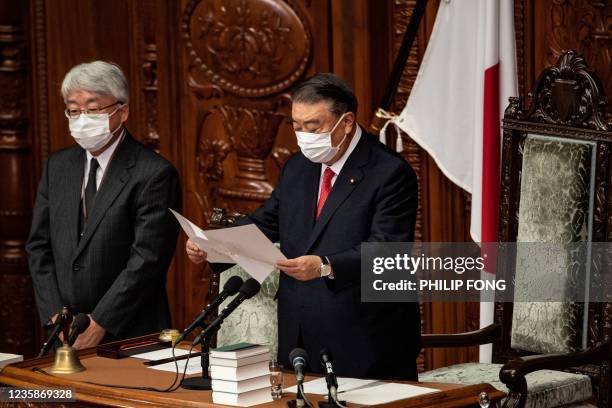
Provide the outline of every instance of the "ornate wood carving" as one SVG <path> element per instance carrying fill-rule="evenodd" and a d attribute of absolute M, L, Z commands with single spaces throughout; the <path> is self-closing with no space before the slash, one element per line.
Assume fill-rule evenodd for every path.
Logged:
<path fill-rule="evenodd" d="M 289 112 L 289 99 L 285 93 L 313 64 L 313 43 L 310 23 L 312 16 L 306 16 L 303 5 L 293 0 L 188 0 L 183 8 L 180 30 L 182 37 L 186 63 L 183 69 L 187 92 L 193 95 L 193 106 L 187 109 L 194 120 L 188 122 L 185 134 L 192 135 L 194 148 L 187 147 L 187 172 L 198 176 L 187 184 L 187 214 L 206 225 L 214 214 L 215 207 L 248 214 L 256 209 L 272 192 L 279 169 L 291 153 L 281 128 Z M 203 281 L 199 288 L 190 288 L 187 297 L 193 299 L 192 312 L 201 306 L 202 296 L 212 296 L 218 289 L 217 277 L 208 269 L 189 267 L 193 281 L 199 279 Z"/>
<path fill-rule="evenodd" d="M 45 0 L 35 0 L 30 10 L 30 21 L 33 21 L 31 34 L 31 49 L 34 56 L 33 74 L 31 80 L 33 87 L 33 95 L 36 102 L 33 110 L 36 120 L 32 124 L 32 128 L 37 136 L 34 142 L 38 146 L 35 153 L 38 157 L 35 174 L 37 175 L 41 173 L 41 167 L 48 157 L 50 140 L 49 139 L 49 126 L 48 99 L 47 92 L 48 86 L 46 40 L 46 31 Z"/>
<path fill-rule="evenodd" d="M 23 354 L 31 355 L 36 337 L 32 323 L 35 319 L 33 296 L 24 245 L 28 235 L 31 216 L 31 178 L 33 169 L 31 165 L 32 146 L 29 134 L 29 111 L 27 89 L 28 74 L 27 65 L 27 41 L 23 32 L 24 22 L 17 17 L 24 16 L 23 10 L 15 9 L 15 15 L 0 15 L 0 87 L 2 94 L 0 101 L 0 172 L 3 176 L 0 180 L 0 189 L 4 197 L 0 204 L 0 295 L 4 306 L 0 311 L 0 349 Z M 1 25 L 8 21 L 17 21 L 20 23 Z"/>
<path fill-rule="evenodd" d="M 607 90 L 612 89 L 612 54 L 610 22 L 612 15 L 612 4 L 606 1 L 579 0 L 575 1 L 561 0 L 555 0 L 546 4 L 547 10 L 547 19 L 546 23 L 549 27 L 546 33 L 548 47 L 545 61 L 546 65 L 553 65 L 566 49 L 574 48 L 582 54 L 596 70 Z"/>
<path fill-rule="evenodd" d="M 287 148 L 283 147 L 277 147 L 272 150 L 272 154 L 271 155 L 273 158 L 279 169 L 283 166 L 287 159 L 293 154 L 297 152 L 298 151 L 292 151 Z"/>
<path fill-rule="evenodd" d="M 244 97 L 260 97 L 276 94 L 286 89 L 298 80 L 305 71 L 311 55 L 311 36 L 306 19 L 292 1 L 255 0 L 251 1 L 241 0 L 222 1 L 208 0 L 190 0 L 184 11 L 182 28 L 188 54 L 192 62 L 191 68 L 204 74 L 206 78 L 227 91 Z"/>
<path fill-rule="evenodd" d="M 517 70 L 519 95 L 525 95 L 525 76 L 526 72 L 525 65 L 525 51 L 526 37 L 527 35 L 526 30 L 528 27 L 525 20 L 526 16 L 525 9 L 525 0 L 516 0 L 514 3 L 514 20 L 515 36 L 516 48 Z"/>
<path fill-rule="evenodd" d="M 215 205 L 243 212 L 250 212 L 270 196 L 275 180 L 271 180 L 265 166 L 269 158 L 279 164 L 285 160 L 280 150 L 271 155 L 280 125 L 287 114 L 288 96 L 279 94 L 296 82 L 303 74 L 310 60 L 312 42 L 309 24 L 300 7 L 292 1 L 259 0 L 255 1 L 234 0 L 226 2 L 212 0 L 188 1 L 184 10 L 181 27 L 190 64 L 187 69 L 189 88 L 197 98 L 198 121 L 196 161 L 201 178 L 214 182 L 207 185 L 204 199 L 204 213 L 209 216 Z M 209 126 L 213 126 L 220 135 L 209 135 Z M 220 153 L 219 157 L 210 156 L 213 151 Z M 260 98 L 247 102 L 244 97 Z M 210 125 L 215 120 L 223 126 Z"/>
<path fill-rule="evenodd" d="M 273 185 L 267 178 L 264 167 L 264 160 L 270 153 L 274 143 L 279 126 L 284 117 L 282 113 L 273 112 L 256 109 L 240 108 L 229 106 L 221 106 L 216 109 L 223 115 L 226 132 L 237 155 L 237 172 L 235 177 L 231 180 L 224 181 L 219 189 L 219 194 L 224 197 L 245 200 L 263 201 L 268 198 L 273 189 Z"/>
<path fill-rule="evenodd" d="M 161 12 L 158 2 L 154 0 L 145 0 L 138 2 L 129 2 L 130 19 L 133 33 L 131 40 L 132 47 L 138 59 L 138 64 L 129 67 L 134 79 L 131 84 L 133 90 L 131 100 L 132 109 L 131 117 L 136 119 L 136 126 L 131 129 L 142 143 L 160 154 L 160 140 L 158 90 L 158 51 L 157 40 L 158 32 L 155 22 L 157 14 Z"/>
<path fill-rule="evenodd" d="M 146 43 L 144 49 L 143 63 L 142 67 L 143 87 L 145 116 L 146 132 L 144 138 L 144 143 L 159 153 L 159 149 L 158 114 L 157 63 L 157 45 L 154 43 Z"/>
<path fill-rule="evenodd" d="M 218 181 L 222 180 L 223 176 L 223 163 L 231 149 L 230 145 L 223 140 L 200 137 L 198 145 L 198 152 L 196 161 L 198 165 L 200 177 L 207 180 Z"/>
<path fill-rule="evenodd" d="M 587 128 L 597 130 L 606 130 L 610 127 L 605 121 L 604 108 L 606 104 L 603 87 L 596 76 L 587 69 L 584 59 L 574 51 L 569 51 L 560 57 L 556 65 L 547 69 L 541 74 L 536 83 L 532 104 L 524 119 L 545 123 Z"/>

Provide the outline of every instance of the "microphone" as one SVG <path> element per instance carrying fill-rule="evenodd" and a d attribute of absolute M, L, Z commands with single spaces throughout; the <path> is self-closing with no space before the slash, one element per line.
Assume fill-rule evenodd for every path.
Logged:
<path fill-rule="evenodd" d="M 68 345 L 71 346 L 73 345 L 79 335 L 83 333 L 89 327 L 91 320 L 89 316 L 85 314 L 81 313 L 81 314 L 76 315 L 73 322 L 71 327 L 71 331 L 68 340 Z"/>
<path fill-rule="evenodd" d="M 291 364 L 294 368 L 296 375 L 296 379 L 299 386 L 304 380 L 304 372 L 308 359 L 307 353 L 304 349 L 300 348 L 296 348 L 291 351 L 289 356 L 289 360 Z"/>
<path fill-rule="evenodd" d="M 57 317 L 55 321 L 52 325 L 52 330 L 49 336 L 43 345 L 37 357 L 41 357 L 47 355 L 49 351 L 53 346 L 63 328 L 64 325 L 69 322 L 72 317 L 72 315 L 68 308 L 64 306 L 61 311 L 58 312 Z"/>
<path fill-rule="evenodd" d="M 308 358 L 307 352 L 301 348 L 294 348 L 289 355 L 289 360 L 294 369 L 296 374 L 297 392 L 295 401 L 291 401 L 291 407 L 301 408 L 306 405 L 306 399 L 303 393 L 303 388 L 304 374 L 305 368 L 307 364 Z M 309 402 L 308 404 L 309 408 L 311 405 Z"/>
<path fill-rule="evenodd" d="M 192 343 L 193 346 L 199 343 L 207 336 L 217 330 L 226 318 L 244 301 L 251 298 L 259 292 L 261 285 L 257 280 L 251 278 L 244 282 L 241 287 L 238 294 L 219 314 L 217 318 L 200 333 Z"/>
<path fill-rule="evenodd" d="M 236 294 L 243 284 L 243 280 L 238 276 L 231 276 L 225 284 L 222 291 L 213 302 L 207 305 L 202 311 L 177 339 L 175 344 L 179 344 L 181 342 L 196 328 L 201 325 L 210 314 L 214 310 L 227 298 Z"/>
<path fill-rule="evenodd" d="M 325 375 L 328 390 L 332 399 L 335 400 L 337 399 L 337 392 L 338 384 L 336 376 L 333 369 L 332 362 L 332 354 L 327 348 L 323 348 L 320 352 L 320 360 L 323 368 L 325 372 L 326 376 Z"/>

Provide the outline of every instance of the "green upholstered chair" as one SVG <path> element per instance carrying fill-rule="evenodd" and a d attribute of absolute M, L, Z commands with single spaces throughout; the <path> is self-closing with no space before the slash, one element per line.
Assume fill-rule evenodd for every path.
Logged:
<path fill-rule="evenodd" d="M 271 356 L 276 358 L 278 346 L 277 311 L 277 303 L 274 298 L 278 289 L 279 271 L 275 270 L 263 283 L 258 294 L 241 304 L 224 322 L 217 335 L 217 347 L 242 342 L 248 342 L 256 344 L 269 344 Z M 221 273 L 220 280 L 221 288 L 230 277 L 236 275 L 246 280 L 251 277 L 239 266 L 235 266 Z M 230 300 L 229 298 L 220 307 L 220 311 Z"/>
<path fill-rule="evenodd" d="M 278 345 L 277 305 L 275 298 L 278 287 L 279 271 L 275 270 L 264 281 L 258 294 L 241 304 L 224 322 L 217 334 L 216 341 L 216 346 L 221 346 L 243 342 L 248 342 L 256 344 L 267 344 L 270 348 L 270 355 L 275 359 L 277 355 Z M 223 286 L 230 277 L 236 275 L 247 281 L 250 277 L 240 266 L 236 265 L 218 274 L 212 273 L 209 298 L 214 298 L 218 293 L 218 288 Z M 238 218 L 244 217 L 244 214 L 234 212 L 226 213 L 224 209 L 215 208 L 208 228 L 222 228 L 231 226 Z M 220 305 L 218 310 L 222 310 L 232 299 L 228 299 Z"/>
<path fill-rule="evenodd" d="M 470 363 L 441 368 L 420 374 L 419 379 L 425 381 L 473 384 L 485 382 L 509 394 L 501 404 L 505 407 L 559 407 L 596 401 L 598 408 L 611 405 L 610 345 L 612 305 L 607 303 L 580 303 L 570 299 L 553 302 L 529 301 L 529 293 L 542 289 L 546 285 L 554 285 L 559 290 L 572 289 L 588 276 L 579 268 L 575 268 L 571 254 L 561 252 L 543 259 L 532 254 L 533 243 L 569 244 L 579 242 L 606 242 L 612 240 L 612 215 L 608 209 L 612 204 L 611 173 L 612 124 L 606 122 L 605 109 L 606 100 L 597 76 L 589 72 L 583 59 L 573 51 L 562 54 L 556 65 L 545 70 L 538 79 L 529 108 L 523 109 L 521 99 L 512 98 L 504 116 L 501 202 L 500 215 L 500 242 L 518 242 L 516 256 L 512 262 L 499 262 L 497 272 L 500 279 L 515 280 L 514 295 L 520 302 L 496 302 L 494 325 L 474 332 L 452 335 L 423 335 L 423 347 L 449 347 L 494 343 L 493 364 Z M 600 258 L 593 257 L 585 268 L 607 274 L 612 271 Z"/>

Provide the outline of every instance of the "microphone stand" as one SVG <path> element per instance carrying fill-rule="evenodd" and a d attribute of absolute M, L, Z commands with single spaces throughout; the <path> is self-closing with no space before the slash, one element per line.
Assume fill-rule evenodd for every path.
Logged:
<path fill-rule="evenodd" d="M 61 330 L 62 326 L 59 321 L 56 323 L 54 323 L 52 331 L 47 341 L 43 345 L 37 357 L 38 358 L 47 355 L 51 348 L 53 347 L 57 340 L 57 336 L 58 336 Z M 59 315 L 57 319 L 60 319 Z"/>
<path fill-rule="evenodd" d="M 338 408 L 339 404 L 343 406 L 347 406 L 345 401 L 337 401 L 332 395 L 331 390 L 328 390 L 328 392 L 327 401 L 319 401 L 318 404 L 319 408 Z"/>
<path fill-rule="evenodd" d="M 289 408 L 301 408 L 306 406 L 304 397 L 302 393 L 303 383 L 302 384 L 298 384 L 297 387 L 296 399 L 288 401 L 287 404 Z"/>
<path fill-rule="evenodd" d="M 196 390 L 212 390 L 212 381 L 209 375 L 209 364 L 210 342 L 212 335 L 215 331 L 210 331 L 204 336 L 202 338 L 200 342 L 201 352 L 200 359 L 201 357 L 202 376 L 189 378 L 183 380 L 181 387 L 185 389 Z"/>

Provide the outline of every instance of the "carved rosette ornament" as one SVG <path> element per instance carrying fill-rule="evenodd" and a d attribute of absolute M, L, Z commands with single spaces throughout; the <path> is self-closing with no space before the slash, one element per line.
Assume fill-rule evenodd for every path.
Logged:
<path fill-rule="evenodd" d="M 290 2 L 267 0 L 191 0 L 184 9 L 182 30 L 191 64 L 190 71 L 195 76 L 203 73 L 208 80 L 226 91 L 244 97 L 262 97 L 276 94 L 288 88 L 300 78 L 305 71 L 311 55 L 311 34 L 301 10 Z"/>

